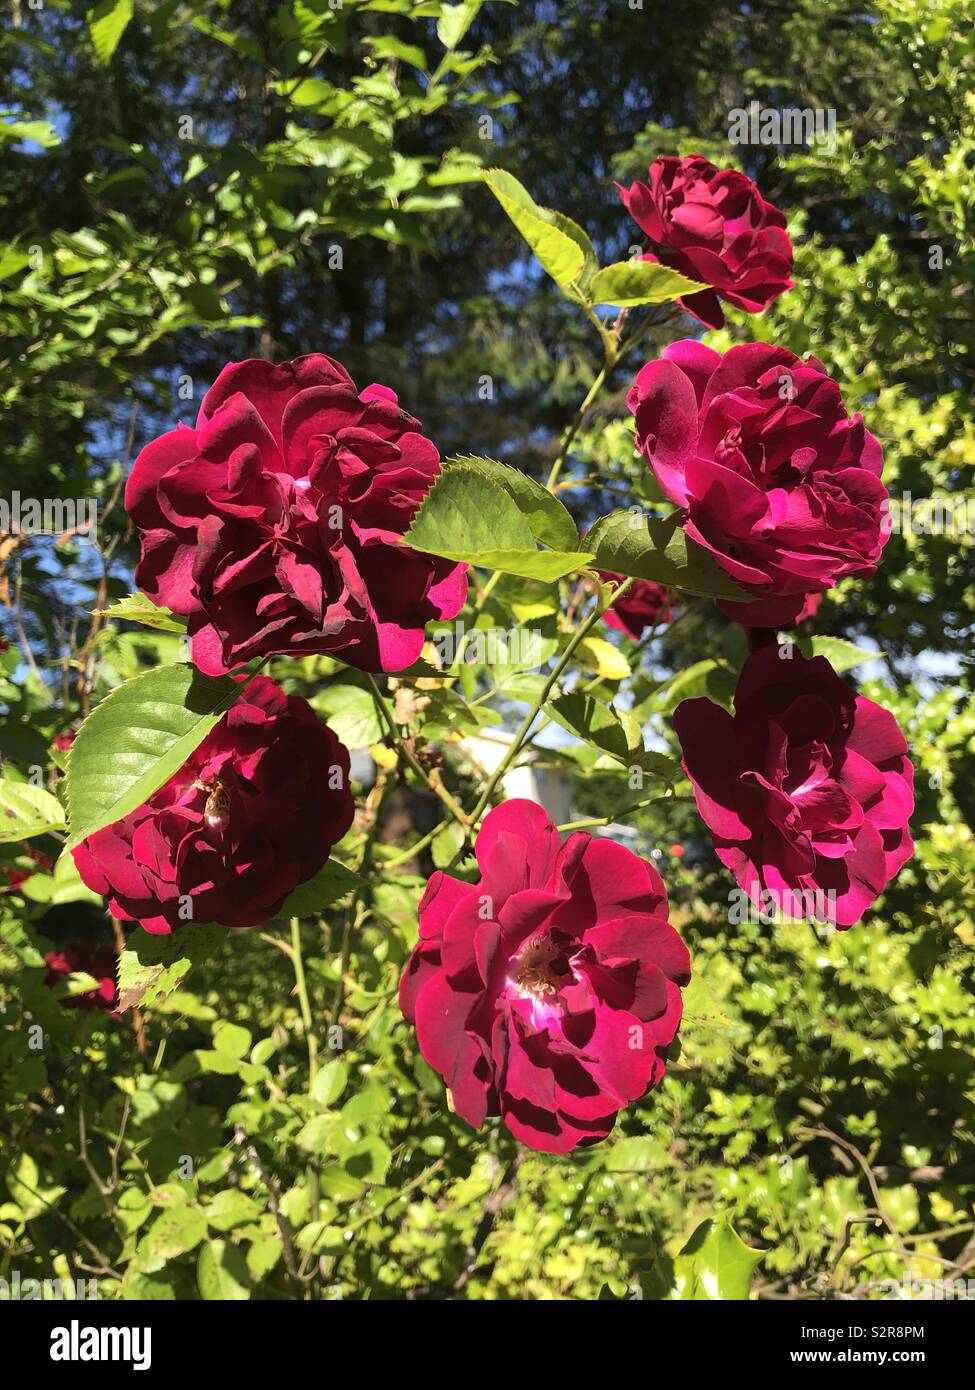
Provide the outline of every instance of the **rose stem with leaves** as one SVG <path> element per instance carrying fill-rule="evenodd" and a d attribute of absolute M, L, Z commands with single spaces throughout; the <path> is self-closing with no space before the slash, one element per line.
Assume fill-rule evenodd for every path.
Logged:
<path fill-rule="evenodd" d="M 489 778 L 470 817 L 470 827 L 476 826 L 488 805 L 495 789 L 518 755 L 535 721 L 558 679 L 569 663 L 576 649 L 593 628 L 606 609 L 598 601 L 592 612 L 573 634 L 565 649 L 530 708 L 512 742 L 498 766 Z M 616 589 L 612 590 L 609 603 L 613 602 L 627 590 L 633 581 L 628 577 Z"/>

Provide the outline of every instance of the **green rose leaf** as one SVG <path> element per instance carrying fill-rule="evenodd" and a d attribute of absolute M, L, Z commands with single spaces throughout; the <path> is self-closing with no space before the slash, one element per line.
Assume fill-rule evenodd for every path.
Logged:
<path fill-rule="evenodd" d="M 796 645 L 805 657 L 824 656 L 830 663 L 836 673 L 840 674 L 857 666 L 872 661 L 882 659 L 886 653 L 858 647 L 853 643 L 845 639 L 831 636 L 815 636 L 796 639 Z"/>
<path fill-rule="evenodd" d="M 278 913 L 277 917 L 312 917 L 362 883 L 362 878 L 337 860 L 330 859 L 317 874 L 299 886 L 291 893 Z"/>
<path fill-rule="evenodd" d="M 706 285 L 692 280 L 667 266 L 650 261 L 626 261 L 611 265 L 600 270 L 595 274 L 589 287 L 589 294 L 593 303 L 629 307 L 667 302 L 706 289 Z"/>
<path fill-rule="evenodd" d="M 96 610 L 102 616 L 118 621 L 134 622 L 156 630 L 177 633 L 186 633 L 186 619 L 172 613 L 169 609 L 157 606 L 143 594 L 135 592 L 123 599 L 117 600 L 106 609 Z"/>
<path fill-rule="evenodd" d="M 331 1107 L 344 1091 L 348 1078 L 348 1064 L 341 1060 L 333 1059 L 323 1065 L 317 1075 L 312 1090 L 313 1098 L 325 1107 Z"/>
<path fill-rule="evenodd" d="M 385 732 L 371 690 L 352 681 L 335 681 L 313 696 L 310 703 L 323 717 L 338 739 L 351 750 L 367 747 L 381 740 Z"/>
<path fill-rule="evenodd" d="M 625 765 L 637 767 L 672 784 L 680 774 L 680 763 L 665 754 L 644 748 L 642 731 L 638 720 L 627 712 L 618 713 L 613 706 L 581 692 L 572 692 L 553 701 L 546 708 L 551 717 L 565 729 Z"/>
<path fill-rule="evenodd" d="M 660 1160 L 660 1142 L 649 1136 L 631 1136 L 622 1138 L 608 1150 L 605 1160 L 605 1167 L 608 1172 L 631 1173 L 637 1172 L 646 1173 L 652 1172 L 659 1168 Z"/>
<path fill-rule="evenodd" d="M 512 174 L 500 169 L 490 169 L 483 172 L 482 177 L 541 265 L 560 287 L 564 288 L 576 282 L 583 286 L 595 271 L 599 261 L 590 240 L 584 231 L 564 215 L 537 205 L 523 186 Z"/>
<path fill-rule="evenodd" d="M 216 1193 L 213 1200 L 205 1209 L 206 1222 L 213 1229 L 224 1231 L 258 1220 L 261 1213 L 261 1207 L 253 1198 L 238 1188 L 226 1188 Z"/>
<path fill-rule="evenodd" d="M 64 830 L 66 825 L 65 812 L 58 798 L 43 788 L 27 783 L 15 782 L 6 778 L 0 778 L 0 843 L 17 841 L 56 830 Z"/>
<path fill-rule="evenodd" d="M 71 832 L 66 846 L 68 850 L 96 831 L 123 818 L 142 804 L 180 768 L 240 694 L 243 686 L 227 677 L 207 677 L 187 662 L 156 668 L 117 687 L 100 703 L 83 724 L 71 748 L 67 764 L 66 794 Z"/>
<path fill-rule="evenodd" d="M 573 550 L 538 550 L 532 524 L 508 486 L 487 475 L 482 460 L 470 464 L 462 460 L 445 469 L 425 499 L 405 539 L 413 549 L 486 568 L 550 582 L 587 565 L 593 558 L 590 553 Z M 542 515 L 542 526 L 550 535 L 554 516 L 538 507 L 533 515 Z M 533 505 L 526 490 L 520 494 L 523 505 Z"/>
<path fill-rule="evenodd" d="M 97 59 L 101 64 L 106 65 L 110 62 L 125 30 L 134 15 L 134 0 L 102 0 L 87 13 L 87 21 Z"/>
<path fill-rule="evenodd" d="M 200 1250 L 197 1265 L 197 1283 L 202 1299 L 209 1301 L 243 1301 L 249 1299 L 251 1278 L 244 1252 L 240 1248 L 220 1239 L 208 1239 Z"/>
<path fill-rule="evenodd" d="M 674 1287 L 669 1297 L 678 1300 L 707 1301 L 748 1300 L 752 1277 L 765 1252 L 745 1245 L 725 1217 L 717 1219 L 707 1219 L 699 1225 L 674 1261 Z"/>
<path fill-rule="evenodd" d="M 158 1269 L 169 1260 L 191 1251 L 206 1237 L 207 1225 L 205 1215 L 199 1207 L 187 1204 L 167 1208 L 161 1213 L 140 1243 L 141 1264 L 145 1272 L 151 1273 Z"/>
<path fill-rule="evenodd" d="M 572 551 L 579 547 L 579 534 L 574 520 L 562 502 L 529 476 L 515 468 L 485 457 L 466 456 L 449 461 L 448 468 L 460 465 L 475 471 L 504 488 L 526 519 L 536 541 L 555 550 Z"/>
<path fill-rule="evenodd" d="M 118 1008 L 121 1013 L 135 1006 L 144 1007 L 179 987 L 192 967 L 213 955 L 226 938 L 226 929 L 217 925 L 188 923 L 173 934 L 151 934 L 139 927 L 130 935 L 119 958 L 118 977 Z"/>
<path fill-rule="evenodd" d="M 452 50 L 460 43 L 480 9 L 481 0 L 462 0 L 461 4 L 443 4 L 436 27 L 437 37 L 447 50 Z"/>
<path fill-rule="evenodd" d="M 242 1059 L 251 1047 L 252 1036 L 249 1030 L 241 1026 L 225 1020 L 219 1020 L 213 1029 L 213 1045 L 216 1050 L 238 1060 Z"/>
<path fill-rule="evenodd" d="M 585 545 L 595 553 L 595 567 L 681 589 L 693 594 L 742 602 L 752 601 L 754 597 L 741 589 L 713 559 L 707 551 L 687 536 L 681 527 L 678 513 L 665 518 L 650 516 L 638 510 L 614 512 L 598 520 L 586 536 Z"/>

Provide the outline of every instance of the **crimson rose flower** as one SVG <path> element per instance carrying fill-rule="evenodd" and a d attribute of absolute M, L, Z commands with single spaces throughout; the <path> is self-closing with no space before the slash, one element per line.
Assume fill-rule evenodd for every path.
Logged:
<path fill-rule="evenodd" d="M 430 880 L 419 908 L 420 938 L 401 980 L 400 999 L 405 1017 L 416 1026 L 421 1054 L 449 1085 L 454 1111 L 477 1129 L 488 1115 L 501 1115 L 516 1139 L 545 1152 L 564 1153 L 609 1134 L 618 1110 L 641 1096 L 664 1076 L 665 1050 L 677 1032 L 683 1010 L 679 986 L 687 983 L 690 965 L 687 949 L 667 919 L 667 894 L 656 869 L 626 848 L 579 831 L 563 842 L 539 805 L 515 799 L 495 808 L 485 819 L 474 846 L 482 877 L 479 884 L 464 883 L 437 871 Z"/>
<path fill-rule="evenodd" d="M 720 603 L 727 614 L 745 625 L 768 627 L 794 622 L 810 593 L 826 591 L 847 575 L 862 578 L 872 574 L 888 537 L 886 489 L 881 480 L 883 452 L 858 413 L 849 417 L 837 386 L 816 359 L 801 360 L 787 350 L 759 343 L 736 346 L 722 355 L 694 340 L 682 340 L 668 347 L 661 358 L 644 365 L 627 397 L 636 421 L 636 439 L 666 496 L 685 511 L 684 528 L 742 588 L 758 596 L 758 602 Z"/>
<path fill-rule="evenodd" d="M 607 627 L 623 632 L 636 640 L 640 639 L 646 630 L 669 621 L 671 617 L 671 603 L 670 590 L 655 582 L 635 578 L 627 590 L 613 602 L 603 615 L 602 620 Z M 596 571 L 604 581 L 619 582 L 625 577 L 609 571 Z"/>
<path fill-rule="evenodd" d="M 807 595 L 804 605 L 797 615 L 794 621 L 794 625 L 797 626 L 803 622 L 812 618 L 817 613 L 822 601 L 823 596 L 821 592 Z"/>
<path fill-rule="evenodd" d="M 845 929 L 857 921 L 914 851 L 907 824 L 913 809 L 913 772 L 905 740 L 892 714 L 851 690 L 821 655 L 807 660 L 792 646 L 762 648 L 749 655 L 737 684 L 734 716 L 705 698 L 685 700 L 674 713 L 674 726 L 682 745 L 684 769 L 694 785 L 698 810 L 710 829 L 717 854 L 756 905 L 766 896 L 790 916 L 817 916 Z"/>
<path fill-rule="evenodd" d="M 734 169 L 719 170 L 700 154 L 685 157 L 663 156 L 650 165 L 647 184 L 635 181 L 628 190 L 618 185 L 622 202 L 656 249 L 644 259 L 668 265 L 688 277 L 711 287 L 678 300 L 684 309 L 712 328 L 721 327 L 724 321 L 719 299 L 755 314 L 792 286 L 793 251 L 782 212 L 762 197 L 752 179 Z"/>
<path fill-rule="evenodd" d="M 195 429 L 180 426 L 149 444 L 138 456 L 126 489 L 126 508 L 143 535 L 137 584 L 153 600 L 187 617 L 194 663 L 207 674 L 220 674 L 256 656 L 326 652 L 367 671 L 399 671 L 420 656 L 426 622 L 454 617 L 467 597 L 466 566 L 410 550 L 401 540 L 440 469 L 438 452 L 390 389 L 376 384 L 359 393 L 342 364 L 324 355 L 309 355 L 276 366 L 256 359 L 226 366 L 204 398 Z"/>
<path fill-rule="evenodd" d="M 38 866 L 37 870 L 15 865 L 8 865 L 3 867 L 3 872 L 11 889 L 16 888 L 34 874 L 39 871 L 51 871 L 54 867 L 54 862 L 50 857 L 27 842 L 18 842 L 18 847 L 28 859 Z"/>
<path fill-rule="evenodd" d="M 294 889 L 322 869 L 333 846 L 351 826 L 354 810 L 349 786 L 349 753 L 303 698 L 286 695 L 271 679 L 259 676 L 250 681 L 235 704 L 173 777 L 133 813 L 87 838 L 72 851 L 82 879 L 93 890 L 109 898 L 110 910 L 118 917 L 137 920 L 151 933 L 168 933 L 189 920 L 238 927 L 255 926 L 274 916 Z"/>
<path fill-rule="evenodd" d="M 82 938 L 68 943 L 60 950 L 45 953 L 44 960 L 48 967 L 45 984 L 52 987 L 73 974 L 87 974 L 97 981 L 96 987 L 80 993 L 61 997 L 60 1004 L 66 1008 L 97 1008 L 117 1019 L 121 1016 L 115 1011 L 117 994 L 116 981 L 117 955 L 112 946 L 100 943 L 90 938 Z"/>

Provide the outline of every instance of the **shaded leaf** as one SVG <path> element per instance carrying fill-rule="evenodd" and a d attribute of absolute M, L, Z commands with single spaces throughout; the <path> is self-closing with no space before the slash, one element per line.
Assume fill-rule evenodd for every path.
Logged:
<path fill-rule="evenodd" d="M 139 927 L 130 935 L 119 958 L 118 977 L 118 1009 L 122 1012 L 136 1006 L 143 1007 L 174 990 L 183 982 L 192 966 L 210 957 L 226 939 L 226 929 L 217 925 L 189 923 L 171 935 L 153 935 Z"/>
<path fill-rule="evenodd" d="M 208 1301 L 243 1301 L 250 1298 L 250 1274 L 245 1256 L 240 1248 L 220 1239 L 209 1239 L 201 1248 L 197 1264 L 197 1283 L 202 1298 Z"/>
<path fill-rule="evenodd" d="M 752 601 L 753 596 L 745 593 L 713 559 L 707 551 L 687 536 L 681 527 L 679 513 L 663 518 L 650 516 L 638 510 L 614 512 L 598 520 L 585 537 L 586 548 L 594 551 L 596 567 L 632 577 L 646 579 L 695 594 L 744 602 Z"/>
<path fill-rule="evenodd" d="M 279 917 L 309 917 L 314 916 L 361 884 L 363 880 L 355 873 L 337 860 L 329 859 L 323 867 L 315 876 L 297 887 L 287 899 L 277 915 Z"/>

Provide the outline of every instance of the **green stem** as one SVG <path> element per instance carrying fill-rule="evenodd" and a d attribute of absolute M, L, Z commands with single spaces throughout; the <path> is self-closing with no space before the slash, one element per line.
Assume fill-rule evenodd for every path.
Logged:
<path fill-rule="evenodd" d="M 413 858 L 429 845 L 432 841 L 449 823 L 449 818 L 441 822 L 407 849 L 400 852 L 389 859 L 383 859 L 379 866 L 385 871 Z"/>
<path fill-rule="evenodd" d="M 613 329 L 609 329 L 588 304 L 583 304 L 584 311 L 599 335 L 603 348 L 603 364 L 581 404 L 574 418 L 563 435 L 557 456 L 552 466 L 546 485 L 548 491 L 553 491 L 565 462 L 572 444 L 582 425 L 588 412 L 621 355 L 620 336 L 626 310 L 622 310 Z"/>
<path fill-rule="evenodd" d="M 560 833 L 604 826 L 614 823 L 627 816 L 652 805 L 664 803 L 685 803 L 694 799 L 688 795 L 672 795 L 664 794 L 642 800 L 624 808 L 611 815 L 587 819 L 561 824 L 556 827 Z"/>
<path fill-rule="evenodd" d="M 478 606 L 479 612 L 483 610 L 487 600 L 503 576 L 503 572 L 497 569 L 488 579 L 478 597 Z M 462 635 L 458 650 L 454 657 L 449 669 L 454 669 L 462 663 L 469 637 L 469 628 Z"/>
<path fill-rule="evenodd" d="M 557 680 L 568 665 L 576 649 L 589 633 L 602 615 L 603 607 L 597 603 L 589 617 L 576 629 L 562 655 L 524 719 L 509 748 L 496 769 L 490 776 L 470 817 L 470 825 L 475 826 L 489 803 L 493 792 L 520 752 L 523 744 Z M 627 577 L 618 588 L 613 591 L 610 602 L 620 596 L 634 581 Z"/>
<path fill-rule="evenodd" d="M 317 1037 L 314 1030 L 303 962 L 299 918 L 293 917 L 290 922 L 291 932 L 291 954 L 298 994 L 301 1016 L 307 1044 L 309 1069 L 308 1094 L 313 1095 L 318 1068 Z M 312 1220 L 318 1219 L 320 1199 L 320 1187 L 318 1174 L 313 1164 L 306 1166 L 306 1181 L 309 1198 L 309 1213 Z"/>
<path fill-rule="evenodd" d="M 571 446 L 591 406 L 605 383 L 608 374 L 615 362 L 615 356 L 611 363 L 607 352 L 607 359 L 594 380 L 575 417 L 564 434 L 555 460 L 546 483 L 546 488 L 551 492 L 555 487 Z"/>
<path fill-rule="evenodd" d="M 317 1076 L 317 1038 L 314 1031 L 306 978 L 303 961 L 299 918 L 293 917 L 290 922 L 291 932 L 291 954 L 299 1000 L 300 1011 L 307 1043 L 309 1066 L 309 1094 L 312 1090 Z"/>

